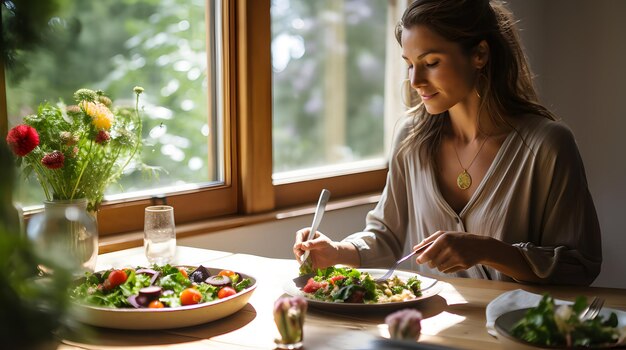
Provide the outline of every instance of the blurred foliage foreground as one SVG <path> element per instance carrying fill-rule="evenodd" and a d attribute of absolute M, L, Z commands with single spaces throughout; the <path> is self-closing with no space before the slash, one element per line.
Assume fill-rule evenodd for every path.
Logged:
<path fill-rule="evenodd" d="M 14 171 L 0 171 L 0 326 L 0 349 L 55 349 L 64 336 L 85 334 L 81 326 L 74 320 L 73 313 L 67 291 L 73 280 L 73 268 L 66 263 L 63 254 L 53 253 L 41 256 L 36 253 L 27 237 L 21 233 L 17 212 L 12 206 L 11 189 L 14 179 Z M 0 164 L 10 164 L 12 157 L 5 143 L 0 141 Z M 55 272 L 51 275 L 44 277 L 40 276 L 38 267 L 41 263 Z"/>
<path fill-rule="evenodd" d="M 61 338 L 70 335 L 84 339 L 85 332 L 82 326 L 75 321 L 67 291 L 73 280 L 73 269 L 65 263 L 63 254 L 51 252 L 44 257 L 36 253 L 27 237 L 23 234 L 20 221 L 13 204 L 12 190 L 16 183 L 14 169 L 7 167 L 0 174 L 0 349 L 56 349 Z M 42 41 L 42 29 L 48 25 L 48 20 L 58 7 L 57 0 L 1 0 L 0 5 L 2 12 L 2 34 L 0 42 L 0 59 L 5 66 L 7 73 L 14 73 L 18 75 L 25 72 L 25 67 L 20 65 L 19 57 L 40 45 Z M 3 138 L 0 142 L 0 165 L 14 164 L 14 160 Z M 51 276 L 41 277 L 38 267 L 41 263 L 55 271 Z"/>

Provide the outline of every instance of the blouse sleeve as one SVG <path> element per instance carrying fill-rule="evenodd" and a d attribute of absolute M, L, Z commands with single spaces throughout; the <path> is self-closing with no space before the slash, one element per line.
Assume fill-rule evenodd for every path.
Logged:
<path fill-rule="evenodd" d="M 389 266 L 401 255 L 405 240 L 407 217 L 407 193 L 404 168 L 402 158 L 398 151 L 401 143 L 407 135 L 409 122 L 405 122 L 395 134 L 393 143 L 386 183 L 377 206 L 367 214 L 365 231 L 355 233 L 347 237 L 342 241 L 352 243 L 358 250 L 360 257 L 361 267 Z"/>
<path fill-rule="evenodd" d="M 526 259 L 536 275 L 546 283 L 556 284 L 589 285 L 599 275 L 602 259 L 600 228 L 592 198 L 588 188 L 583 164 L 573 135 L 569 129 L 560 123 L 554 123 L 548 132 L 544 142 L 537 151 L 534 175 L 538 180 L 536 188 L 531 189 L 538 196 L 536 214 L 540 221 L 541 232 L 533 233 L 532 241 L 515 244 Z"/>

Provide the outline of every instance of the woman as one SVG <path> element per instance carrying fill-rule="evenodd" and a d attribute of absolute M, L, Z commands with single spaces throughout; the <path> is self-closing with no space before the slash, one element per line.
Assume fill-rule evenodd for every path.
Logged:
<path fill-rule="evenodd" d="M 298 230 L 294 250 L 297 260 L 309 249 L 313 267 L 319 268 L 339 264 L 366 267 L 389 267 L 401 256 L 405 246 L 416 249 L 430 241 L 434 244 L 416 256 L 413 267 L 422 272 L 443 273 L 455 276 L 539 283 L 589 285 L 599 273 L 602 258 L 599 225 L 592 199 L 587 187 L 584 168 L 572 132 L 538 102 L 531 80 L 531 75 L 509 12 L 499 2 L 484 0 L 417 0 L 407 8 L 395 33 L 407 65 L 410 85 L 421 97 L 421 103 L 413 109 L 395 137 L 386 185 L 378 205 L 367 216 L 365 229 L 337 243 L 318 231 L 311 241 L 303 242 L 310 229 Z"/>

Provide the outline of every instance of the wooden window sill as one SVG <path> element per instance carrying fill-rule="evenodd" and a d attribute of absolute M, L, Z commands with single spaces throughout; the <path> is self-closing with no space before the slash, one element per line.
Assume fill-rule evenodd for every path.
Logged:
<path fill-rule="evenodd" d="M 195 222 L 176 225 L 176 233 L 178 238 L 181 238 L 210 233 L 228 229 L 278 220 L 313 214 L 315 209 L 315 205 L 308 205 L 278 210 L 265 213 L 249 215 L 233 215 L 215 219 L 205 220 Z M 99 238 L 99 253 L 101 254 L 143 245 L 143 231 L 135 231 L 126 233 L 114 234 L 104 236 Z M 379 202 L 380 197 L 380 193 L 376 193 L 347 198 L 329 202 L 325 211 L 331 211 L 344 209 L 357 206 L 370 204 Z"/>

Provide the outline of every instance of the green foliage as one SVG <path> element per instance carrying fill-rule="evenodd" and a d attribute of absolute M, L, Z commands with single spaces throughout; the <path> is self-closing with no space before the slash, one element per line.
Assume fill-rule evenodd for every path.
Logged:
<path fill-rule="evenodd" d="M 58 268 L 53 278 L 38 278 L 37 262 L 41 261 L 34 254 L 29 244 L 23 236 L 3 231 L 0 234 L 0 307 L 1 311 L 0 316 L 0 343 L 9 348 L 26 348 L 30 345 L 54 341 L 55 337 L 53 333 L 64 327 L 75 328 L 75 324 L 70 316 L 69 307 L 69 301 L 66 291 L 71 281 L 71 275 Z M 56 266 L 49 263 L 46 266 Z"/>
<path fill-rule="evenodd" d="M 55 0 L 2 0 L 0 3 L 2 29 L 0 40 L 0 60 L 11 73 L 15 82 L 28 75 L 28 65 L 21 59 L 31 50 L 44 43 L 50 27 L 49 22 L 50 18 L 55 14 L 59 6 L 59 2 Z"/>
<path fill-rule="evenodd" d="M 82 327 L 74 319 L 70 306 L 67 290 L 72 282 L 72 270 L 63 260 L 63 256 L 43 258 L 35 252 L 30 241 L 21 233 L 16 211 L 4 210 L 11 204 L 10 187 L 14 178 L 14 171 L 1 171 L 0 179 L 8 181 L 0 181 L 0 193 L 8 199 L 8 203 L 2 202 L 0 214 L 0 311 L 0 343 L 3 349 L 32 349 L 39 345 L 59 342 L 57 335 L 84 333 Z M 41 277 L 37 267 L 40 263 L 55 271 L 52 276 Z M 9 156 L 9 152 L 4 142 L 0 142 L 0 160 L 6 160 Z"/>

